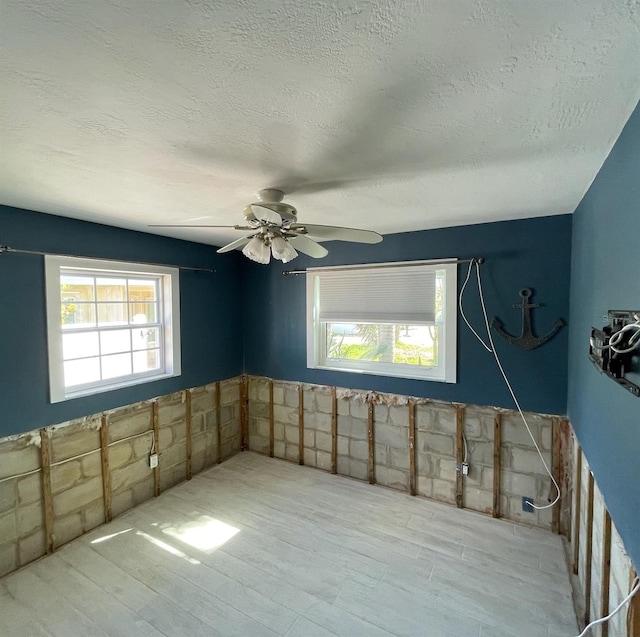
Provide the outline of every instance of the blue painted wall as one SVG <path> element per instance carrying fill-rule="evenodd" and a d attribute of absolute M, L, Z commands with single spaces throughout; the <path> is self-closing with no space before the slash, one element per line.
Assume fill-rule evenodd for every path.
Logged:
<path fill-rule="evenodd" d="M 10 435 L 183 389 L 234 376 L 242 372 L 242 353 L 239 344 L 242 321 L 238 291 L 241 254 L 217 255 L 213 247 L 44 214 L 0 206 L 0 244 L 18 248 L 138 261 L 216 268 L 216 274 L 185 271 L 180 273 L 181 314 L 182 376 L 55 404 L 48 404 L 48 370 L 45 305 L 44 260 L 41 256 L 2 254 L 0 260 L 0 436 Z"/>
<path fill-rule="evenodd" d="M 569 319 L 569 285 L 571 234 L 571 215 L 558 216 L 389 235 L 377 246 L 328 242 L 329 256 L 321 260 L 300 257 L 284 267 L 279 261 L 267 267 L 244 260 L 244 352 L 246 373 L 282 379 L 388 392 L 453 401 L 512 408 L 513 404 L 491 354 L 482 348 L 460 319 L 458 326 L 458 382 L 454 384 L 306 369 L 306 308 L 304 275 L 283 277 L 282 270 L 312 266 L 457 257 L 484 256 L 487 262 L 481 267 L 489 317 L 499 316 L 511 334 L 520 334 L 521 313 L 512 306 L 520 300 L 518 293 L 522 287 L 532 287 L 537 293 L 533 298 L 543 306 L 534 312 L 535 328 L 541 335 L 549 330 L 557 317 Z M 563 328 L 553 340 L 536 350 L 523 352 L 497 338 L 498 350 L 524 409 L 540 412 L 566 414 L 568 328 Z M 483 326 L 476 286 L 470 284 L 465 295 L 465 312 L 478 329 Z M 459 286 L 463 282 L 467 266 L 459 266 Z"/>
<path fill-rule="evenodd" d="M 591 326 L 603 326 L 602 316 L 610 309 L 640 309 L 640 278 L 638 268 L 640 232 L 640 106 L 634 112 L 594 182 L 574 214 L 571 303 L 572 324 L 570 334 L 569 381 L 569 416 L 613 519 L 636 566 L 640 565 L 640 400 L 597 371 L 588 360 L 588 342 Z"/>

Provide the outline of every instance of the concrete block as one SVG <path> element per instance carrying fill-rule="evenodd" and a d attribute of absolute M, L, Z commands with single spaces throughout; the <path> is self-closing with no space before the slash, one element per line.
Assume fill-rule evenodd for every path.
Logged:
<path fill-rule="evenodd" d="M 421 432 L 418 438 L 419 448 L 428 453 L 433 453 L 446 456 L 455 457 L 455 446 L 453 437 L 445 434 L 425 432 Z"/>
<path fill-rule="evenodd" d="M 430 497 L 436 500 L 451 503 L 455 503 L 455 483 L 437 478 L 432 478 L 431 482 L 432 484 L 432 492 Z"/>
<path fill-rule="evenodd" d="M 520 497 L 524 496 L 535 497 L 537 493 L 537 477 L 534 475 L 516 472 L 509 470 L 503 470 L 501 473 L 501 490 L 502 492 Z"/>
<path fill-rule="evenodd" d="M 163 468 L 186 464 L 186 441 L 184 440 L 174 444 L 161 452 L 159 463 L 160 469 L 162 472 Z M 129 467 L 145 466 L 148 472 L 150 470 L 143 458 L 127 466 Z"/>
<path fill-rule="evenodd" d="M 390 423 L 400 427 L 408 427 L 409 421 L 409 409 L 408 405 L 404 405 L 400 406 L 389 406 L 389 419 Z"/>
<path fill-rule="evenodd" d="M 486 491 L 475 488 L 465 488 L 463 498 L 465 508 L 484 513 L 491 513 L 493 509 L 493 493 L 490 491 Z"/>
<path fill-rule="evenodd" d="M 317 466 L 316 457 L 316 453 L 314 449 L 308 448 L 304 448 L 304 465 L 313 467 Z"/>
<path fill-rule="evenodd" d="M 118 410 L 117 412 L 109 414 L 108 425 L 108 435 L 109 443 L 117 440 L 146 431 L 152 428 L 152 407 L 151 403 L 143 403 L 132 409 Z"/>
<path fill-rule="evenodd" d="M 22 505 L 37 501 L 42 498 L 42 478 L 40 473 L 37 473 L 21 478 L 17 480 L 18 502 Z"/>
<path fill-rule="evenodd" d="M 274 408 L 274 417 L 275 421 L 281 423 L 286 424 L 297 425 L 299 419 L 297 409 L 276 405 Z"/>
<path fill-rule="evenodd" d="M 316 466 L 321 469 L 328 471 L 330 471 L 332 463 L 331 462 L 331 454 L 321 451 L 317 451 L 316 456 Z"/>
<path fill-rule="evenodd" d="M 285 406 L 293 407 L 298 408 L 299 404 L 299 397 L 297 388 L 288 387 L 285 389 L 284 402 Z"/>
<path fill-rule="evenodd" d="M 464 425 L 464 432 L 467 439 L 479 439 L 482 435 L 482 429 L 480 417 L 481 416 L 468 414 L 465 410 Z"/>
<path fill-rule="evenodd" d="M 376 423 L 374 426 L 374 436 L 376 443 L 384 444 L 395 448 L 404 449 L 408 449 L 408 429 L 405 427 L 395 426 L 388 424 L 380 424 Z"/>
<path fill-rule="evenodd" d="M 215 408 L 215 391 L 211 392 L 208 392 L 202 388 L 199 388 L 191 392 L 191 406 L 192 414 L 200 413 L 212 410 Z"/>
<path fill-rule="evenodd" d="M 316 447 L 320 450 L 326 452 L 331 453 L 332 447 L 332 435 L 325 432 L 320 432 L 319 430 L 316 434 Z"/>
<path fill-rule="evenodd" d="M 299 462 L 299 448 L 297 444 L 293 444 L 285 443 L 285 458 L 293 462 Z"/>
<path fill-rule="evenodd" d="M 285 445 L 284 441 L 276 440 L 274 442 L 274 456 L 278 458 L 286 458 L 285 449 Z"/>
<path fill-rule="evenodd" d="M 19 564 L 18 560 L 17 545 L 16 541 L 0 546 L 0 577 L 15 570 Z"/>
<path fill-rule="evenodd" d="M 304 417 L 304 427 L 330 433 L 331 431 L 331 415 L 329 414 L 317 412 L 310 413 L 305 410 Z"/>
<path fill-rule="evenodd" d="M 83 477 L 88 478 L 94 477 L 102 474 L 101 452 L 98 452 L 84 457 L 80 461 Z"/>
<path fill-rule="evenodd" d="M 114 517 L 117 517 L 134 506 L 134 502 L 131 489 L 129 489 L 118 493 L 114 493 L 112 497 L 112 512 Z"/>
<path fill-rule="evenodd" d="M 18 441 L 7 441 L 0 444 L 0 478 L 8 477 L 40 468 L 40 449 L 34 445 L 26 446 L 26 441 L 20 440 Z"/>
<path fill-rule="evenodd" d="M 27 537 L 20 538 L 18 545 L 18 554 L 20 566 L 23 566 L 44 555 L 46 551 L 45 546 L 45 533 L 43 529 L 39 529 Z"/>
<path fill-rule="evenodd" d="M 121 467 L 130 462 L 132 455 L 132 446 L 135 440 L 130 441 L 118 442 L 109 447 L 109 466 L 111 470 Z M 149 438 L 145 437 L 144 438 L 149 450 L 150 449 L 152 440 L 151 434 L 149 434 Z M 170 441 L 171 437 L 170 433 L 164 442 Z M 168 430 L 161 431 L 161 437 L 164 431 L 171 431 L 169 430 Z M 162 443 L 160 447 L 162 450 Z"/>
<path fill-rule="evenodd" d="M 71 425 L 57 429 L 51 434 L 51 456 L 52 462 L 56 462 L 100 448 L 99 433 L 97 429 L 89 426 L 84 426 Z M 94 424 L 100 423 L 98 419 L 92 419 L 90 422 Z"/>
<path fill-rule="evenodd" d="M 346 398 L 339 398 L 337 401 L 337 416 L 350 416 L 350 399 Z"/>
<path fill-rule="evenodd" d="M 322 413 L 331 414 L 332 412 L 332 395 L 328 392 L 316 391 L 316 395 L 315 395 L 317 410 Z"/>
<path fill-rule="evenodd" d="M 431 404 L 416 405 L 416 428 L 419 429 L 432 431 L 434 423 L 434 412 Z"/>
<path fill-rule="evenodd" d="M 389 451 L 390 448 L 386 445 L 378 444 L 374 444 L 374 461 L 376 466 L 380 465 L 387 466 L 391 463 Z M 363 443 L 366 444 L 368 450 L 368 443 Z M 364 444 L 362 443 L 354 443 L 357 444 Z M 368 453 L 367 458 L 368 460 Z"/>
<path fill-rule="evenodd" d="M 251 378 L 248 383 L 248 394 L 250 400 L 257 401 L 264 403 L 268 403 L 269 399 L 269 381 L 265 379 Z"/>
<path fill-rule="evenodd" d="M 494 446 L 493 442 L 478 440 L 468 440 L 469 462 L 473 464 L 489 465 L 493 465 L 494 450 Z"/>
<path fill-rule="evenodd" d="M 540 444 L 543 449 L 547 450 L 551 450 L 552 444 L 552 425 L 550 421 L 548 422 L 544 422 L 540 424 Z"/>
<path fill-rule="evenodd" d="M 274 386 L 273 399 L 274 405 L 285 405 L 285 392 L 283 386 Z"/>
<path fill-rule="evenodd" d="M 152 479 L 147 479 L 137 483 L 132 486 L 131 490 L 133 502 L 137 505 L 153 498 L 154 496 L 154 480 Z"/>
<path fill-rule="evenodd" d="M 375 404 L 374 407 L 374 423 L 385 423 L 389 422 L 389 406 L 382 404 Z"/>
<path fill-rule="evenodd" d="M 131 463 L 110 471 L 110 480 L 112 492 L 115 493 L 129 489 L 131 485 L 139 481 L 152 474 L 153 470 L 149 468 L 147 458 L 143 457 Z M 163 455 L 160 458 L 160 465 L 161 471 L 163 466 Z"/>
<path fill-rule="evenodd" d="M 151 451 L 153 444 L 153 434 L 149 434 L 136 438 L 131 441 L 131 451 L 133 459 L 147 458 Z M 111 465 L 111 450 L 116 449 L 119 445 L 110 448 L 110 467 Z M 125 454 L 124 448 L 122 454 Z"/>
<path fill-rule="evenodd" d="M 351 459 L 349 461 L 349 467 L 347 475 L 354 478 L 361 480 L 368 480 L 368 463 L 357 460 Z"/>
<path fill-rule="evenodd" d="M 408 445 L 406 449 L 402 449 L 390 448 L 390 461 L 389 463 L 393 468 L 409 471 L 409 450 Z"/>
<path fill-rule="evenodd" d="M 19 536 L 27 536 L 36 530 L 44 527 L 44 508 L 42 502 L 36 502 L 23 506 L 16 509 L 17 528 Z"/>
<path fill-rule="evenodd" d="M 16 487 L 16 480 L 11 480 L 0 483 L 0 514 L 1 514 L 14 508 L 17 502 Z"/>
<path fill-rule="evenodd" d="M 231 381 L 223 381 L 220 386 L 221 388 L 221 405 L 229 405 L 240 402 L 240 382 L 236 379 Z"/>
<path fill-rule="evenodd" d="M 233 409 L 229 406 L 221 406 L 220 411 L 220 425 L 223 426 L 229 423 L 233 420 Z"/>
<path fill-rule="evenodd" d="M 416 459 L 416 474 L 426 476 L 434 475 L 436 467 L 434 465 L 434 457 L 430 454 L 420 451 L 416 451 L 415 457 Z"/>
<path fill-rule="evenodd" d="M 8 542 L 11 542 L 18 537 L 18 530 L 16 516 L 14 510 L 1 516 L 0 517 L 0 543 L 4 544 Z"/>
<path fill-rule="evenodd" d="M 182 440 L 186 438 L 186 420 L 171 426 L 173 433 L 173 441 L 174 443 Z"/>
<path fill-rule="evenodd" d="M 432 497 L 433 486 L 431 477 L 422 476 L 418 476 L 416 483 L 416 492 L 420 495 L 427 497 Z"/>
<path fill-rule="evenodd" d="M 252 416 L 269 419 L 270 410 L 268 404 L 264 403 L 259 403 L 255 402 L 249 404 L 249 412 L 250 416 Z"/>
<path fill-rule="evenodd" d="M 82 471 L 80 460 L 73 460 L 60 465 L 51 467 L 51 488 L 54 495 L 71 487 L 81 479 Z M 99 456 L 100 454 L 91 454 Z"/>
<path fill-rule="evenodd" d="M 339 432 L 353 440 L 368 440 L 368 424 L 366 420 L 362 420 L 349 417 L 344 418 L 339 420 Z"/>
<path fill-rule="evenodd" d="M 305 428 L 304 433 L 304 446 L 307 447 L 312 448 L 316 446 L 315 430 L 310 430 Z"/>
<path fill-rule="evenodd" d="M 180 422 L 184 422 L 186 415 L 186 406 L 182 401 L 181 396 L 180 399 L 164 405 L 162 399 L 159 400 L 158 415 L 158 420 L 160 428 Z"/>
<path fill-rule="evenodd" d="M 104 509 L 104 502 L 102 498 L 95 501 L 82 510 L 82 528 L 85 533 L 99 526 L 105 522 Z"/>
<path fill-rule="evenodd" d="M 508 413 L 510 414 L 503 414 L 501 434 L 503 445 L 518 445 L 528 447 L 532 447 L 532 441 L 522 420 L 518 414 Z M 539 423 L 531 416 L 525 414 L 530 428 L 537 442 L 540 443 Z"/>
<path fill-rule="evenodd" d="M 317 411 L 315 400 L 315 392 L 311 389 L 303 389 L 303 405 L 305 412 L 316 413 Z"/>
<path fill-rule="evenodd" d="M 299 440 L 300 434 L 298 425 L 294 426 L 289 425 L 285 426 L 285 442 L 290 443 L 299 444 Z"/>
<path fill-rule="evenodd" d="M 409 480 L 408 473 L 391 468 L 379 466 L 381 467 L 376 467 L 376 482 L 381 485 L 403 491 L 408 491 Z"/>
<path fill-rule="evenodd" d="M 349 458 L 342 456 L 338 456 L 337 461 L 337 473 L 340 475 L 346 475 L 346 476 L 350 475 L 349 470 L 349 466 L 350 462 Z"/>
<path fill-rule="evenodd" d="M 349 448 L 349 454 L 353 459 L 360 460 L 367 460 L 369 452 L 369 446 L 367 441 L 351 440 Z"/>
<path fill-rule="evenodd" d="M 158 440 L 160 452 L 168 447 L 172 444 L 173 438 L 173 433 L 171 428 L 164 428 L 159 430 Z M 115 449 L 118 446 L 115 446 L 109 449 Z M 126 444 L 125 442 L 120 444 Z"/>
<path fill-rule="evenodd" d="M 90 479 L 84 480 L 73 487 L 65 491 L 58 494 L 53 500 L 54 513 L 57 519 L 85 506 L 94 500 L 102 497 L 102 481 L 100 477 L 96 477 Z"/>
<path fill-rule="evenodd" d="M 285 437 L 285 427 L 283 423 L 275 422 L 274 425 L 274 440 L 279 441 L 284 441 Z"/>
<path fill-rule="evenodd" d="M 544 468 L 538 453 L 533 449 L 525 449 L 517 447 L 513 447 L 511 450 L 511 458 L 512 462 L 511 467 L 514 471 L 525 473 L 529 473 L 540 474 L 544 473 Z M 547 464 L 550 466 L 550 458 L 546 457 Z M 550 455 L 543 452 L 544 457 Z"/>
<path fill-rule="evenodd" d="M 456 410 L 454 406 L 446 407 L 439 407 L 433 406 L 432 409 L 432 431 L 439 433 L 448 434 L 451 436 L 455 436 L 457 426 L 456 425 Z"/>
<path fill-rule="evenodd" d="M 204 414 L 193 414 L 191 420 L 191 431 L 193 435 L 203 432 L 206 428 L 204 420 Z"/>
<path fill-rule="evenodd" d="M 349 401 L 349 412 L 352 418 L 361 419 L 367 421 L 368 417 L 368 402 L 362 400 L 355 397 L 351 397 Z"/>
<path fill-rule="evenodd" d="M 439 459 L 434 459 L 437 467 L 437 477 L 441 480 L 445 480 L 450 482 L 455 483 L 457 474 L 456 465 L 455 461 L 450 458 L 437 458 Z"/>
<path fill-rule="evenodd" d="M 338 456 L 344 456 L 349 455 L 349 437 L 339 435 L 337 438 L 337 452 Z"/>
<path fill-rule="evenodd" d="M 54 524 L 54 531 L 53 535 L 54 539 L 54 546 L 57 548 L 82 535 L 82 520 L 80 512 L 76 512 L 62 517 L 56 517 Z"/>

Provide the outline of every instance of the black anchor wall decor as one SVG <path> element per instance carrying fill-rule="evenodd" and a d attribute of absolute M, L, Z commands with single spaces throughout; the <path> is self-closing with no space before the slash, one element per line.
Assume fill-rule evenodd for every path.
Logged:
<path fill-rule="evenodd" d="M 524 350 L 530 350 L 539 347 L 551 339 L 560 329 L 564 324 L 563 318 L 558 318 L 555 322 L 553 329 L 547 334 L 541 337 L 535 337 L 532 330 L 531 317 L 531 310 L 539 307 L 539 304 L 530 303 L 529 300 L 533 294 L 531 288 L 524 288 L 518 292 L 522 298 L 522 303 L 513 305 L 514 308 L 521 308 L 522 312 L 522 331 L 520 337 L 515 337 L 506 332 L 503 328 L 502 323 L 497 317 L 494 318 L 491 325 L 496 332 L 508 342 Z"/>

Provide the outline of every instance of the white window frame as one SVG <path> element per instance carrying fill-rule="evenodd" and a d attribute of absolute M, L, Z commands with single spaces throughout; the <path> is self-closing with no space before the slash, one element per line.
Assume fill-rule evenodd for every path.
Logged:
<path fill-rule="evenodd" d="M 428 271 L 443 271 L 444 284 L 443 289 L 443 308 L 444 318 L 436 317 L 439 333 L 440 350 L 443 354 L 439 365 L 434 367 L 423 367 L 415 365 L 395 363 L 385 363 L 362 360 L 327 360 L 326 349 L 326 324 L 319 320 L 318 286 L 317 282 L 324 272 L 343 269 L 350 266 L 338 266 L 322 268 L 311 268 L 307 270 L 306 292 L 307 312 L 307 368 L 417 379 L 450 383 L 456 383 L 457 341 L 457 264 L 446 263 L 426 264 L 419 262 L 386 263 L 388 267 L 406 267 L 410 265 L 423 268 Z M 380 264 L 363 264 L 354 267 L 363 272 L 370 266 L 372 272 L 379 271 Z"/>
<path fill-rule="evenodd" d="M 54 403 L 80 397 L 181 375 L 179 269 L 163 266 L 105 260 L 53 255 L 46 255 L 45 261 L 46 303 L 49 367 L 50 401 Z M 91 275 L 99 276 L 154 277 L 158 282 L 161 295 L 159 306 L 161 328 L 163 337 L 160 349 L 163 359 L 158 370 L 107 379 L 69 388 L 65 387 L 63 357 L 63 332 L 60 319 L 61 295 L 61 274 L 64 269 L 71 269 Z"/>

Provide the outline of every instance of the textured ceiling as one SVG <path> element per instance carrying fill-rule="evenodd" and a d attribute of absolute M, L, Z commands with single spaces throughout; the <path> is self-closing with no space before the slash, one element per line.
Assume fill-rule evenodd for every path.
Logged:
<path fill-rule="evenodd" d="M 573 212 L 601 165 L 640 96 L 640 4 L 632 0 L 441 0 L 437 1 L 219 0 L 3 0 L 0 12 L 0 203 L 142 230 L 150 223 L 240 223 L 243 208 L 263 186 L 282 186 L 304 222 L 371 228 L 383 233 Z M 236 231 L 195 230 L 153 231 L 218 245 L 238 236 Z"/>

